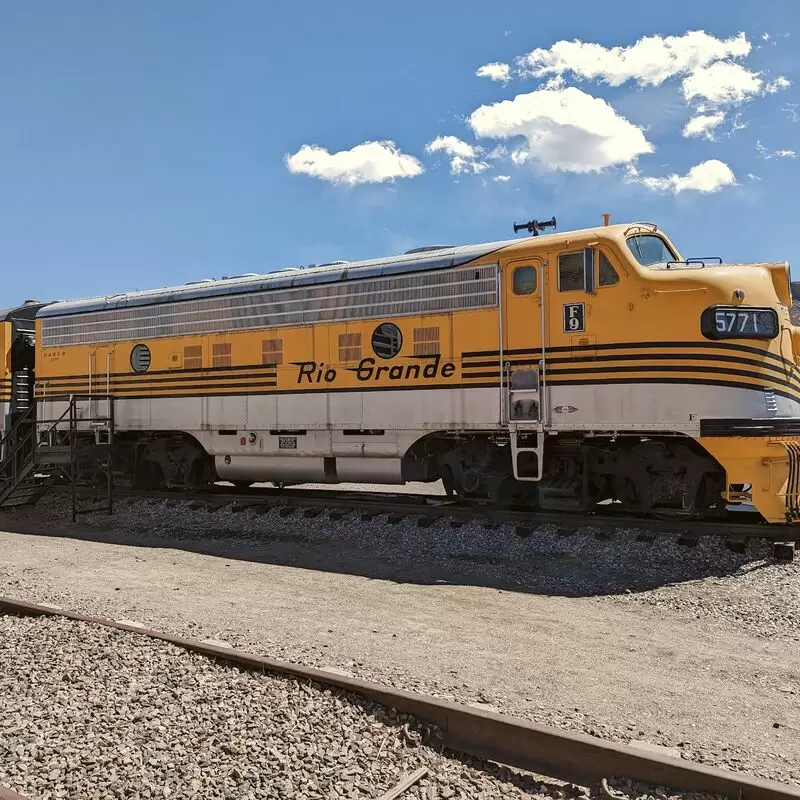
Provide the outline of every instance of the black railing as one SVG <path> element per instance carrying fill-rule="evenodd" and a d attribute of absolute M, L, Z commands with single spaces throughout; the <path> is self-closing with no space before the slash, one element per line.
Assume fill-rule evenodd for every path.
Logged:
<path fill-rule="evenodd" d="M 80 468 L 89 457 L 99 463 L 106 476 L 107 508 L 109 514 L 113 513 L 113 474 L 114 404 L 112 395 L 49 395 L 40 399 L 19 417 L 0 441 L 0 479 L 4 483 L 0 497 L 0 506 L 26 481 L 30 482 L 32 495 L 37 491 L 36 468 L 41 465 L 48 473 L 47 477 L 51 482 L 59 473 L 71 483 L 72 521 L 83 511 L 98 510 L 93 508 L 80 511 L 77 507 L 77 490 Z M 37 406 L 41 407 L 44 403 L 67 403 L 66 407 L 58 417 L 42 418 L 36 414 Z M 106 415 L 92 414 L 93 404 L 106 402 L 108 411 Z M 89 402 L 90 416 L 78 416 L 78 404 Z M 94 429 L 95 442 L 87 442 L 85 437 L 78 435 Z"/>

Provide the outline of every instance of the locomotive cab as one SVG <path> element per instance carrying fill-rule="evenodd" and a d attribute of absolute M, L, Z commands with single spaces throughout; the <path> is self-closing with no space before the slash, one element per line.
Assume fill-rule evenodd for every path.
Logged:
<path fill-rule="evenodd" d="M 525 256 L 506 261 L 507 316 L 504 359 L 509 399 L 507 410 L 514 478 L 536 484 L 530 494 L 544 508 L 585 508 L 609 500 L 639 512 L 696 515 L 718 515 L 732 499 L 751 501 L 768 520 L 783 520 L 796 490 L 786 486 L 793 447 L 778 439 L 800 425 L 800 385 L 795 364 L 796 339 L 789 317 L 789 285 L 787 264 L 726 264 L 717 258 L 683 258 L 668 237 L 649 223 L 605 227 L 539 239 Z"/>

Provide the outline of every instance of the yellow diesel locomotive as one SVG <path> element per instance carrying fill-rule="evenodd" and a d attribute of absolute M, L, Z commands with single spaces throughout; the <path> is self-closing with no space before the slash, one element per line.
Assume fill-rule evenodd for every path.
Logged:
<path fill-rule="evenodd" d="M 587 510 L 609 499 L 631 513 L 706 517 L 723 515 L 730 503 L 751 503 L 769 523 L 795 522 L 800 516 L 800 330 L 791 325 L 789 272 L 787 263 L 727 264 L 718 259 L 686 259 L 655 224 L 639 222 L 551 234 L 536 222 L 525 224 L 532 237 L 469 246 L 424 248 L 395 257 L 282 270 L 154 290 L 45 305 L 36 312 L 36 400 L 41 419 L 57 418 L 69 395 L 89 395 L 78 406 L 79 417 L 94 418 L 103 396 L 114 398 L 115 469 L 140 485 L 198 487 L 217 480 L 250 483 L 442 481 L 450 494 L 499 503 L 522 503 L 545 509 Z"/>

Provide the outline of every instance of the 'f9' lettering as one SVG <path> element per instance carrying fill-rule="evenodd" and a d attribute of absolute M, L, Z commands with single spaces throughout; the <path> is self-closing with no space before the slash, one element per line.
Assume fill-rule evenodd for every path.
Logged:
<path fill-rule="evenodd" d="M 563 308 L 563 328 L 565 333 L 583 332 L 585 329 L 585 309 L 583 303 L 572 303 L 570 304 L 565 304 Z"/>

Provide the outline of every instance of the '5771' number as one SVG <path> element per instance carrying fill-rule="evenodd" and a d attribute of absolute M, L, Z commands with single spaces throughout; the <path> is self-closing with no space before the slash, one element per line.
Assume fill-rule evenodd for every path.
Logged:
<path fill-rule="evenodd" d="M 759 333 L 757 313 L 750 311 L 717 311 L 715 315 L 716 330 L 720 333 Z"/>

